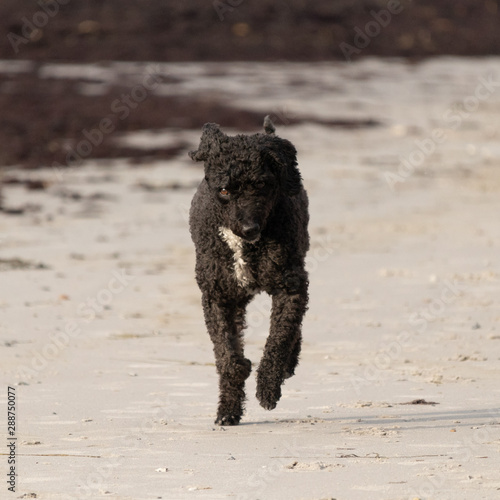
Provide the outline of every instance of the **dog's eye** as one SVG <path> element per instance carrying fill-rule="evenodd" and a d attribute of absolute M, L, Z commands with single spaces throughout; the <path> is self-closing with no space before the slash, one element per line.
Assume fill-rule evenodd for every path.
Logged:
<path fill-rule="evenodd" d="M 219 194 L 224 197 L 230 196 L 228 195 L 230 194 L 228 190 L 224 188 L 222 188 L 221 190 L 220 188 Z"/>

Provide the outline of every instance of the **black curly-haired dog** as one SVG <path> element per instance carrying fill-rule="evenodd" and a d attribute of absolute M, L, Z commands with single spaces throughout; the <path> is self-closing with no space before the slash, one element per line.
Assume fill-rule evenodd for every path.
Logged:
<path fill-rule="evenodd" d="M 193 160 L 204 162 L 205 176 L 192 201 L 190 213 L 190 231 L 196 250 L 196 279 L 202 293 L 202 301 L 206 325 L 213 343 L 219 381 L 220 397 L 216 422 L 220 425 L 237 425 L 243 413 L 245 396 L 244 385 L 251 371 L 251 362 L 243 356 L 243 332 L 245 325 L 245 308 L 255 295 L 263 290 L 273 297 L 270 331 L 257 375 L 257 396 L 263 408 L 273 410 L 281 396 L 281 386 L 286 378 L 291 377 L 297 364 L 301 347 L 301 325 L 308 301 L 308 276 L 304 266 L 305 255 L 309 247 L 308 224 L 308 201 L 297 166 L 295 147 L 287 140 L 274 136 L 274 124 L 267 116 L 264 121 L 265 134 L 227 136 L 213 123 L 205 124 L 198 150 L 188 153 Z"/>

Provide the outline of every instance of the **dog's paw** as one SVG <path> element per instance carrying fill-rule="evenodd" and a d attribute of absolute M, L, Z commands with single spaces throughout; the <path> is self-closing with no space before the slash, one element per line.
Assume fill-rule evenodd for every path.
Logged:
<path fill-rule="evenodd" d="M 276 408 L 277 404 L 277 401 L 273 401 L 272 398 L 267 399 L 266 396 L 259 396 L 257 393 L 257 399 L 258 397 L 261 406 L 265 409 L 270 411 Z"/>
<path fill-rule="evenodd" d="M 217 425 L 224 426 L 231 426 L 238 425 L 240 421 L 241 417 L 237 415 L 218 415 L 218 416 L 214 423 Z"/>
<path fill-rule="evenodd" d="M 266 376 L 259 374 L 257 381 L 257 387 L 256 396 L 260 403 L 263 408 L 267 410 L 273 410 L 277 405 L 277 403 L 281 397 L 281 385 L 282 381 L 275 378 Z"/>

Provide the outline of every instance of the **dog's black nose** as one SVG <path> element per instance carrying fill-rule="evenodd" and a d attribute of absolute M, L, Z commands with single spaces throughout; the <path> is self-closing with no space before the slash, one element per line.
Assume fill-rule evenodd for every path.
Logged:
<path fill-rule="evenodd" d="M 246 224 L 242 226 L 242 233 L 245 238 L 249 240 L 252 240 L 256 238 L 259 234 L 261 229 L 259 224 L 257 223 L 249 223 L 251 224 Z"/>

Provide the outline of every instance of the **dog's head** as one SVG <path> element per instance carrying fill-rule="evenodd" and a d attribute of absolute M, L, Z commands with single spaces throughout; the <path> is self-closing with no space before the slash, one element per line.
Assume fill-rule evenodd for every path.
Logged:
<path fill-rule="evenodd" d="M 297 168 L 296 151 L 293 145 L 288 141 L 275 136 L 273 123 L 267 117 L 264 123 L 266 134 L 228 136 L 222 132 L 217 124 L 209 123 L 204 125 L 199 148 L 189 154 L 194 161 L 203 161 L 205 168 L 205 179 L 212 194 L 220 207 L 220 213 L 223 219 L 223 224 L 239 237 L 251 242 L 258 239 L 279 196 L 296 196 L 302 188 L 301 176 Z"/>

